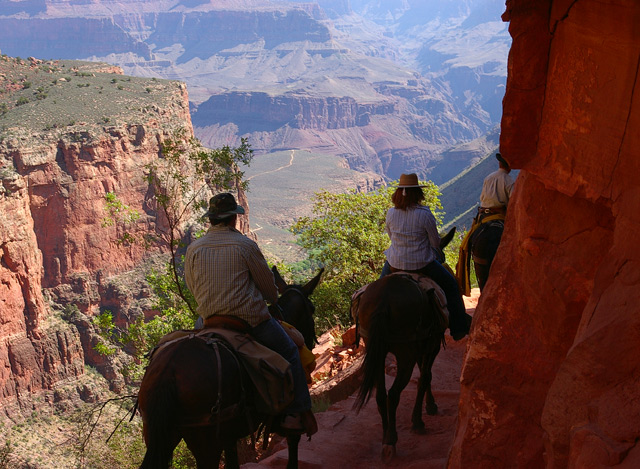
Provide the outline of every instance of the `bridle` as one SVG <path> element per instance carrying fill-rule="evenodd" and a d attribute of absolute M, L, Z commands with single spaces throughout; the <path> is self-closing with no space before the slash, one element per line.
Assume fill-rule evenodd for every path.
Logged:
<path fill-rule="evenodd" d="M 301 286 L 292 285 L 287 287 L 280 297 L 278 302 L 284 311 L 285 309 L 287 298 L 292 298 L 292 295 L 299 296 L 302 300 L 304 307 L 304 320 L 309 322 L 304 325 L 310 328 L 313 336 L 313 343 L 317 344 L 318 342 L 315 332 L 315 325 L 313 321 L 313 316 L 315 309 L 311 301 Z M 304 335 L 305 332 L 301 331 Z M 306 336 L 305 341 L 306 343 Z"/>

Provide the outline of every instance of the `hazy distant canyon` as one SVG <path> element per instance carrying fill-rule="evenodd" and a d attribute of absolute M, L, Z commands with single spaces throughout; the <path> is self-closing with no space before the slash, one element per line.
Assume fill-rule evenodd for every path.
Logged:
<path fill-rule="evenodd" d="M 0 51 L 11 56 L 101 60 L 121 66 L 127 75 L 183 80 L 187 83 L 195 134 L 208 146 L 233 145 L 246 136 L 258 155 L 281 150 L 299 149 L 341 157 L 356 171 L 372 172 L 390 179 L 410 170 L 441 183 L 497 145 L 495 127 L 500 121 L 510 37 L 500 15 L 504 9 L 503 0 L 431 1 L 407 1 L 323 0 L 311 2 L 246 0 L 202 1 L 36 1 L 0 2 Z M 442 155 L 456 145 L 481 137 L 493 130 L 493 138 L 482 138 L 454 161 Z"/>

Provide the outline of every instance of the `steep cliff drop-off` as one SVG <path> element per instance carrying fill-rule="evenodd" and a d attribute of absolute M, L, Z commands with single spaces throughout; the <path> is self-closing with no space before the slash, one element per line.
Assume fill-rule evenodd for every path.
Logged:
<path fill-rule="evenodd" d="M 122 202 L 140 211 L 141 218 L 129 228 L 132 232 L 147 233 L 155 229 L 157 222 L 151 190 L 145 176 L 145 165 L 158 157 L 161 142 L 180 128 L 191 129 L 186 88 L 183 83 L 126 77 L 106 64 L 12 59 L 4 55 L 0 59 L 0 274 L 0 402 L 0 413 L 17 415 L 35 407 L 34 399 L 43 397 L 47 403 L 60 398 L 55 389 L 64 383 L 72 385 L 84 374 L 85 363 L 99 368 L 105 375 L 116 378 L 103 358 L 93 350 L 95 338 L 88 318 L 106 306 L 118 313 L 118 284 L 112 281 L 114 276 L 130 270 L 150 255 L 141 247 L 118 248 L 117 241 L 122 234 L 114 227 L 104 226 L 106 192 L 114 192 Z M 114 379 L 112 389 L 123 384 Z M 67 316 L 59 310 L 68 305 Z M 82 393 L 82 383 L 77 383 L 78 392 Z M 77 307 L 75 319 L 69 317 Z"/>
<path fill-rule="evenodd" d="M 510 0 L 505 15 L 513 39 L 502 123 L 501 151 L 514 168 L 521 169 L 507 217 L 506 231 L 488 283 L 478 305 L 463 373 L 458 428 L 449 461 L 449 468 L 553 468 L 640 467 L 640 365 L 638 359 L 640 339 L 640 255 L 636 244 L 640 227 L 640 155 L 640 93 L 638 87 L 640 56 L 640 6 L 636 0 Z"/>

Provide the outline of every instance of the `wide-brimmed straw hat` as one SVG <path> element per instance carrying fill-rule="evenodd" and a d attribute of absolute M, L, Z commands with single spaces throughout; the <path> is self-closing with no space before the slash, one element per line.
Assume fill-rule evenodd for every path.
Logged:
<path fill-rule="evenodd" d="M 416 188 L 420 187 L 424 188 L 424 185 L 420 185 L 417 174 L 413 173 L 409 174 L 401 174 L 399 182 L 398 188 Z"/>
<path fill-rule="evenodd" d="M 245 212 L 242 206 L 238 205 L 234 197 L 231 193 L 221 193 L 211 197 L 209 204 L 209 208 L 205 216 L 216 219 L 221 219 L 229 217 L 235 214 L 244 214 Z"/>

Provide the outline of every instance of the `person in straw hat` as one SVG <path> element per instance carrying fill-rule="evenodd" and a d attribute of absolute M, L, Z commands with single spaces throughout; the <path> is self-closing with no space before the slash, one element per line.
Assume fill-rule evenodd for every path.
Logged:
<path fill-rule="evenodd" d="M 404 271 L 426 275 L 436 282 L 444 291 L 447 300 L 450 317 L 450 331 L 454 340 L 459 340 L 468 334 L 472 318 L 467 315 L 457 281 L 454 277 L 437 259 L 437 249 L 439 249 L 440 241 L 435 218 L 429 208 L 421 203 L 425 200 L 423 188 L 419 183 L 417 174 L 401 174 L 398 187 L 392 197 L 393 206 L 388 211 L 386 217 L 386 230 L 391 240 L 391 246 L 384 252 L 391 272 Z"/>

